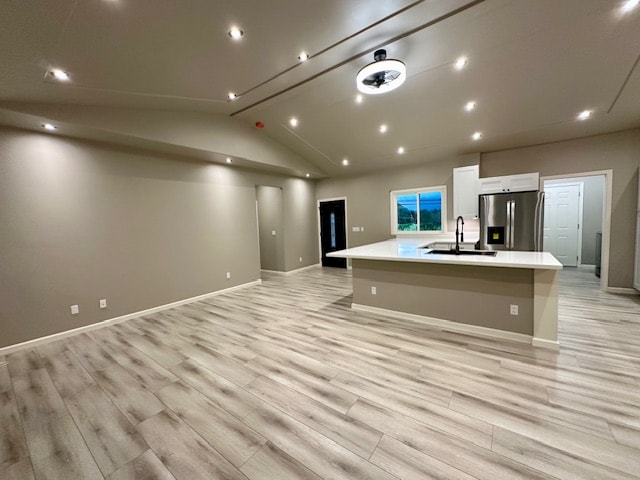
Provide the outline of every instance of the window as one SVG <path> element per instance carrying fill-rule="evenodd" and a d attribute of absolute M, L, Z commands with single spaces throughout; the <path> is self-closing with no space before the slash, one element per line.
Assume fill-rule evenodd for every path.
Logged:
<path fill-rule="evenodd" d="M 446 231 L 446 186 L 438 186 L 407 190 L 391 191 L 391 234 L 441 233 Z"/>

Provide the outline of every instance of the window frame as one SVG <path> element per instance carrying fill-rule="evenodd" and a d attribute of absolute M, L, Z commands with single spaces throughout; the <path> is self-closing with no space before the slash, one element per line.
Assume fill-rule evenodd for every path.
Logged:
<path fill-rule="evenodd" d="M 415 188 L 390 191 L 390 223 L 392 235 L 435 235 L 447 232 L 447 185 L 436 186 Z M 419 229 L 420 222 L 419 194 L 428 192 L 440 192 L 442 200 L 441 203 L 441 230 L 430 230 L 420 231 L 422 230 L 410 231 L 398 230 L 398 219 L 397 196 L 412 194 L 416 195 L 418 208 L 417 209 L 417 224 Z"/>

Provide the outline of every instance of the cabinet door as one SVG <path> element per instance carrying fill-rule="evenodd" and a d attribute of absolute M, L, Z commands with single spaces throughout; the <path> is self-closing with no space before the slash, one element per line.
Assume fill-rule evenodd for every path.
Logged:
<path fill-rule="evenodd" d="M 453 191 L 454 195 L 453 202 L 453 218 L 460 216 L 466 219 L 478 217 L 478 187 L 479 165 L 471 165 L 473 166 L 462 167 L 453 169 Z"/>
<path fill-rule="evenodd" d="M 479 179 L 478 184 L 478 194 L 483 194 L 502 193 L 505 188 L 505 177 L 488 177 Z"/>
<path fill-rule="evenodd" d="M 505 177 L 506 182 L 505 186 L 508 192 L 530 191 L 539 189 L 539 173 L 529 173 L 527 174 L 513 175 Z"/>

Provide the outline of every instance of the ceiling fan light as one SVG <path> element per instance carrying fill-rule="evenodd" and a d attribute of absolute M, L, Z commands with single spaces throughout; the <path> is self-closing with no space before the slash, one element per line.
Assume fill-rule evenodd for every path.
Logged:
<path fill-rule="evenodd" d="M 375 61 L 362 68 L 358 73 L 356 77 L 356 83 L 359 91 L 366 94 L 382 94 L 394 90 L 403 84 L 406 79 L 406 67 L 404 63 L 398 60 L 392 59 L 386 59 L 386 50 L 379 50 L 374 53 Z"/>

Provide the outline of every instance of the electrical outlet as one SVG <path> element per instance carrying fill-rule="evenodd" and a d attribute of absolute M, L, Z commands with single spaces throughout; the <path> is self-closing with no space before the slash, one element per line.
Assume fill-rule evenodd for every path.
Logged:
<path fill-rule="evenodd" d="M 303 259 L 303 257 L 299 257 L 299 262 L 302 263 Z"/>
<path fill-rule="evenodd" d="M 226 279 L 230 279 L 231 277 L 231 272 L 226 272 Z"/>
<path fill-rule="evenodd" d="M 271 234 L 272 236 L 276 236 L 276 230 L 272 230 Z"/>
<path fill-rule="evenodd" d="M 512 304 L 510 306 L 510 314 L 516 316 L 520 315 L 519 314 L 519 309 L 518 305 Z"/>
<path fill-rule="evenodd" d="M 79 314 L 79 306 L 77 305 L 72 305 L 70 308 L 71 314 L 74 315 Z"/>
<path fill-rule="evenodd" d="M 352 226 L 352 231 L 354 232 L 358 232 L 360 231 L 360 227 L 354 226 L 353 228 Z"/>
<path fill-rule="evenodd" d="M 372 295 L 376 295 L 377 293 L 377 288 L 374 286 L 372 286 L 371 289 L 371 293 Z"/>
<path fill-rule="evenodd" d="M 106 299 L 103 299 L 99 300 L 99 305 L 100 309 L 104 309 L 107 308 L 107 301 Z"/>

